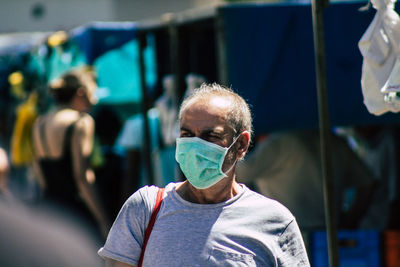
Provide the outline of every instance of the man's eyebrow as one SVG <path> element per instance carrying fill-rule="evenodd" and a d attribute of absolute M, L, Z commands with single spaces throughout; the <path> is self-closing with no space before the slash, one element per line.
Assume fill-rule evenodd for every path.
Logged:
<path fill-rule="evenodd" d="M 224 132 L 216 130 L 215 128 L 208 128 L 210 129 L 205 129 L 201 132 L 204 134 L 211 134 L 222 135 L 226 134 Z"/>
<path fill-rule="evenodd" d="M 224 133 L 220 131 L 218 131 L 214 128 L 207 128 L 202 130 L 201 134 L 212 134 L 223 135 Z M 180 131 L 189 132 L 187 133 L 192 133 L 192 130 L 189 129 L 184 126 L 182 126 L 181 128 L 180 126 Z"/>
<path fill-rule="evenodd" d="M 183 126 L 181 128 L 180 126 L 180 131 L 192 132 L 191 131 L 191 130 Z"/>

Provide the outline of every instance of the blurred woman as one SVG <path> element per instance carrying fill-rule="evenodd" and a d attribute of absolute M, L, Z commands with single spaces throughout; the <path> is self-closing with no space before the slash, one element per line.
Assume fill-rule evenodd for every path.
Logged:
<path fill-rule="evenodd" d="M 54 108 L 37 119 L 34 126 L 33 136 L 37 171 L 43 190 L 45 199 L 50 203 L 56 204 L 69 209 L 75 214 L 87 220 L 95 219 L 104 237 L 110 228 L 104 211 L 92 185 L 95 179 L 93 171 L 89 167 L 89 157 L 93 148 L 94 120 L 87 112 L 94 103 L 94 92 L 97 87 L 93 73 L 88 68 L 79 68 L 66 73 L 60 78 L 50 83 L 50 89 L 56 104 Z"/>

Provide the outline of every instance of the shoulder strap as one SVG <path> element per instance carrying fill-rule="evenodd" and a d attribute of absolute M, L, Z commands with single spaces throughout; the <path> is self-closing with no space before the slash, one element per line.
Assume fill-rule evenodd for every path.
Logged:
<path fill-rule="evenodd" d="M 70 125 L 69 125 L 65 131 L 65 134 L 62 147 L 62 155 L 63 155 L 70 150 L 71 143 L 72 139 L 72 135 L 75 125 L 79 120 L 79 119 L 75 121 Z M 40 123 L 39 126 L 39 138 L 42 145 L 42 147 L 45 152 L 46 156 L 49 156 L 50 152 L 49 145 L 48 147 L 46 132 L 45 128 L 46 124 L 46 120 L 43 119 Z"/>
<path fill-rule="evenodd" d="M 49 148 L 46 140 L 46 136 L 45 127 L 46 121 L 47 120 L 43 119 L 39 122 L 39 139 L 45 154 L 47 157 L 49 154 Z"/>
<path fill-rule="evenodd" d="M 145 232 L 144 240 L 142 249 L 139 261 L 138 267 L 141 267 L 142 265 L 144 255 L 148 240 L 150 236 L 152 230 L 155 223 L 156 218 L 161 206 L 161 204 L 163 200 L 163 194 L 165 190 L 165 188 L 159 188 L 157 194 L 156 201 L 150 220 Z"/>
<path fill-rule="evenodd" d="M 78 119 L 69 125 L 65 131 L 65 134 L 63 142 L 62 155 L 68 155 L 68 157 L 71 153 L 72 136 L 75 128 L 76 123 L 78 122 L 80 118 Z"/>

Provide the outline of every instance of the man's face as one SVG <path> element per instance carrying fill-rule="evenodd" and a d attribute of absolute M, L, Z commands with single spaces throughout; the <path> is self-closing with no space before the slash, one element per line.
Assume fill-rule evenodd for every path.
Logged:
<path fill-rule="evenodd" d="M 234 137 L 234 130 L 227 124 L 227 115 L 230 110 L 231 102 L 225 97 L 215 96 L 211 96 L 206 98 L 198 98 L 193 100 L 186 108 L 182 115 L 180 129 L 180 137 L 197 137 L 216 144 L 223 147 L 228 147 L 232 144 Z M 224 171 L 232 165 L 236 154 L 233 146 L 228 153 L 222 168 Z"/>

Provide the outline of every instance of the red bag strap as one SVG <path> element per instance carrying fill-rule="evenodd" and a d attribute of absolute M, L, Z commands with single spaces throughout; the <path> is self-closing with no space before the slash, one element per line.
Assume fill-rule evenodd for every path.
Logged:
<path fill-rule="evenodd" d="M 144 255 L 147 244 L 149 238 L 156 220 L 157 215 L 160 209 L 162 201 L 163 201 L 163 194 L 165 190 L 165 188 L 159 188 L 157 194 L 156 201 L 150 220 L 148 225 L 145 231 L 144 240 L 142 249 L 139 261 L 138 267 L 141 267 L 142 265 Z"/>

